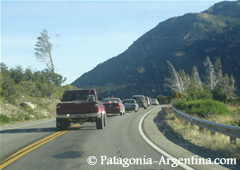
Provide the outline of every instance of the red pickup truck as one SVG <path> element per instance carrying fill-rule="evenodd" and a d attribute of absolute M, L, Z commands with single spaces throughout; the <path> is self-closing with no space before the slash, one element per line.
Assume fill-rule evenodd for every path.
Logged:
<path fill-rule="evenodd" d="M 83 90 L 74 90 L 64 91 L 63 96 L 61 102 L 56 105 L 56 126 L 58 130 L 64 130 L 70 127 L 70 123 L 77 123 L 85 121 L 86 122 L 96 122 L 96 128 L 99 129 L 103 129 L 107 124 L 107 119 L 106 115 L 105 108 L 102 102 L 98 100 L 98 96 L 96 90 L 94 89 L 89 90 L 85 89 Z"/>

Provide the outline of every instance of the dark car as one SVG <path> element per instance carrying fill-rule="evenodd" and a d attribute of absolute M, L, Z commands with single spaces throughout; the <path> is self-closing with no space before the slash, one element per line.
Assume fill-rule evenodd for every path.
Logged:
<path fill-rule="evenodd" d="M 127 111 L 133 111 L 137 112 L 139 108 L 139 106 L 137 102 L 135 101 L 137 100 L 131 99 L 126 99 L 122 100 L 123 105 L 124 104 L 126 112 Z"/>
<path fill-rule="evenodd" d="M 106 98 L 105 100 L 104 98 L 103 105 L 104 103 L 106 113 L 119 113 L 120 115 L 124 115 L 125 113 L 125 108 L 120 98 Z"/>
<path fill-rule="evenodd" d="M 136 100 L 137 104 L 138 102 L 139 107 L 143 107 L 145 110 L 148 106 L 148 105 L 144 95 L 134 95 L 133 94 L 132 99 Z"/>

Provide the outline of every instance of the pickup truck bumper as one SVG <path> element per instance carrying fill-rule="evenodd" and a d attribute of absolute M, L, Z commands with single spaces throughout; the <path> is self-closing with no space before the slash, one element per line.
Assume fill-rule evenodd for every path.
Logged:
<path fill-rule="evenodd" d="M 56 118 L 74 118 L 72 119 L 77 118 L 98 118 L 100 114 L 101 113 L 90 113 L 86 114 L 58 114 L 57 113 Z"/>

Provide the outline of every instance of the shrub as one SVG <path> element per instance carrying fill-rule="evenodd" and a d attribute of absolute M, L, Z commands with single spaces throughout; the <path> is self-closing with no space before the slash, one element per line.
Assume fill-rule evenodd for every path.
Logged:
<path fill-rule="evenodd" d="M 170 102 L 170 101 L 169 97 L 160 95 L 158 95 L 157 97 L 157 101 L 158 100 L 160 104 L 169 104 Z"/>
<path fill-rule="evenodd" d="M 226 93 L 219 89 L 215 90 L 213 92 L 213 99 L 216 100 L 220 101 L 221 102 L 226 102 L 227 98 L 228 97 Z"/>
<path fill-rule="evenodd" d="M 211 91 L 207 88 L 206 87 L 200 88 L 194 88 L 188 87 L 186 90 L 186 94 L 184 95 L 184 99 L 185 97 L 188 101 L 193 100 L 208 99 L 212 99 L 212 95 Z"/>
<path fill-rule="evenodd" d="M 195 114 L 201 117 L 206 117 L 210 115 L 218 115 L 227 114 L 231 114 L 231 112 L 229 110 L 223 103 L 209 99 L 210 100 L 202 100 L 188 101 L 185 99 L 181 99 L 183 100 L 179 100 L 175 101 L 174 105 L 176 108 L 185 112 L 188 114 Z"/>

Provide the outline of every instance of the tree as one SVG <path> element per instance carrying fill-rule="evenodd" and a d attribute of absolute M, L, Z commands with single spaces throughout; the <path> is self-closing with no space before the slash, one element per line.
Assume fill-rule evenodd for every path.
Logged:
<path fill-rule="evenodd" d="M 207 72 L 206 78 L 206 82 L 209 87 L 211 90 L 211 91 L 215 90 L 216 86 L 217 86 L 217 82 L 215 72 L 214 66 L 210 60 L 209 57 L 206 57 L 206 59 L 203 64 L 204 64 L 204 65 L 206 68 L 206 74 Z"/>
<path fill-rule="evenodd" d="M 48 31 L 45 29 L 44 29 L 41 34 L 42 35 L 38 37 L 37 40 L 35 51 L 36 51 L 35 54 L 38 60 L 45 63 L 48 69 L 53 73 L 54 73 L 55 69 L 52 56 L 52 45 L 49 40 L 51 38 L 48 35 Z"/>
<path fill-rule="evenodd" d="M 18 84 L 23 80 L 24 80 L 25 75 L 22 67 L 20 66 L 16 66 L 16 68 L 12 68 L 10 69 L 11 77 L 14 81 L 17 85 Z"/>
<path fill-rule="evenodd" d="M 59 74 L 50 72 L 49 70 L 45 69 L 43 72 L 44 76 L 48 79 L 49 83 L 51 83 L 51 84 L 59 86 L 66 81 L 66 78 L 63 77 Z"/>
<path fill-rule="evenodd" d="M 217 89 L 221 87 L 224 82 L 223 81 L 223 75 L 222 70 L 221 61 L 219 57 L 214 58 L 216 59 L 214 65 L 215 69 L 216 81 L 216 87 Z"/>
<path fill-rule="evenodd" d="M 179 72 L 179 76 L 183 85 L 182 85 L 184 88 L 184 92 L 189 85 L 190 83 L 190 78 L 188 74 L 186 75 L 184 70 L 182 68 Z"/>
<path fill-rule="evenodd" d="M 0 69 L 1 73 L 4 77 L 11 77 L 11 75 L 10 71 L 9 71 L 7 66 L 3 63 L 1 61 L 0 65 Z"/>
<path fill-rule="evenodd" d="M 169 70 L 171 77 L 167 79 L 168 84 L 165 85 L 169 87 L 176 92 L 178 92 L 183 93 L 184 91 L 183 81 L 182 80 L 178 73 L 173 66 L 168 60 L 167 62 L 169 66 Z"/>
<path fill-rule="evenodd" d="M 193 87 L 198 88 L 202 88 L 202 81 L 201 80 L 196 66 L 193 66 L 190 78 L 190 81 Z"/>
<path fill-rule="evenodd" d="M 222 73 L 222 69 L 220 57 L 216 57 L 215 64 L 214 62 L 215 67 L 215 71 L 217 79 L 221 78 L 223 76 Z"/>

